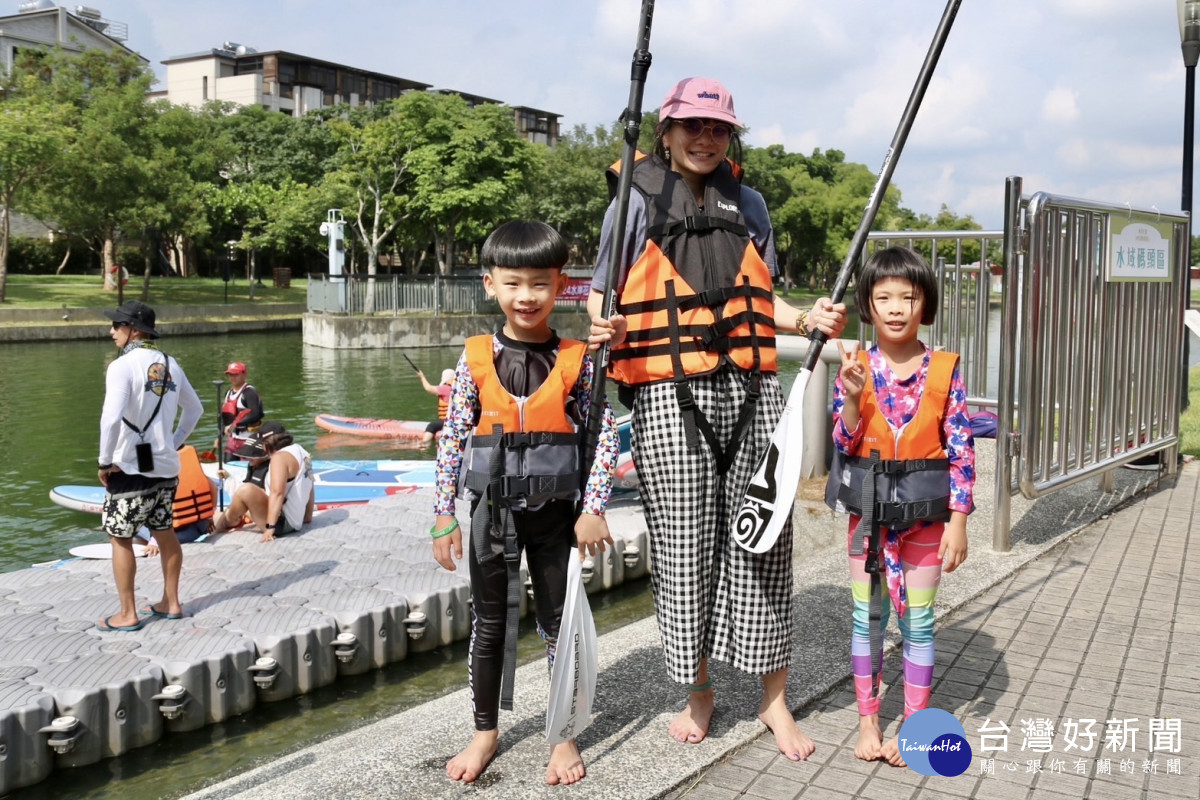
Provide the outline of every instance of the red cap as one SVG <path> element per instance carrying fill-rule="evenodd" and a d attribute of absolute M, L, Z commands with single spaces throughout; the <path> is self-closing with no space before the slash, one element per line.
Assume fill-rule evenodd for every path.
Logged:
<path fill-rule="evenodd" d="M 225 374 L 244 374 L 246 371 L 246 367 L 244 363 L 240 362 L 231 362 L 226 369 Z"/>

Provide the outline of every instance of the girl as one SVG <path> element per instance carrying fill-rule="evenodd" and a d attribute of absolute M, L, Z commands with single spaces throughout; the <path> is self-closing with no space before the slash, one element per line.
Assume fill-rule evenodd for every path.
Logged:
<path fill-rule="evenodd" d="M 635 166 L 624 242 L 612 242 L 614 204 L 606 215 L 589 308 L 593 321 L 589 343 L 612 342 L 611 372 L 632 410 L 632 447 L 649 527 L 656 611 L 669 678 L 690 688 L 687 706 L 670 722 L 669 735 L 683 743 L 698 743 L 706 737 L 715 706 L 707 659 L 715 657 L 762 678 L 763 693 L 758 716 L 774 733 L 779 750 L 792 761 L 807 758 L 815 746 L 797 727 L 784 698 L 791 647 L 792 543 L 790 523 L 770 552 L 756 556 L 741 549 L 731 538 L 731 509 L 736 509 L 785 406 L 777 377 L 774 345 L 777 328 L 805 334 L 818 328 L 836 338 L 845 325 L 845 307 L 821 298 L 810 313 L 793 308 L 773 294 L 772 278 L 777 272 L 772 226 L 761 194 L 740 184 L 741 124 L 728 90 L 714 79 L 690 78 L 675 84 L 661 106 L 653 155 L 642 155 Z M 602 319 L 604 278 L 614 246 L 623 253 L 621 273 L 615 276 L 618 315 Z"/>
<path fill-rule="evenodd" d="M 854 603 L 852 662 L 860 719 L 856 756 L 864 760 L 884 759 L 894 766 L 904 766 L 896 737 L 883 744 L 878 714 L 882 639 L 889 613 L 884 587 L 896 609 L 903 640 L 904 718 L 928 705 L 934 661 L 933 607 L 940 575 L 958 568 L 967 556 L 966 516 L 973 510 L 974 448 L 957 354 L 932 351 L 918 339 L 920 324 L 932 324 L 940 304 L 935 271 L 918 254 L 907 248 L 893 247 L 877 252 L 865 266 L 856 289 L 856 306 L 875 329 L 878 342 L 866 352 L 859 352 L 856 343 L 848 353 L 839 341 L 842 364 L 835 386 L 833 413 L 836 453 L 827 491 L 827 502 L 838 511 L 850 510 L 850 571 Z M 880 618 L 872 631 L 871 606 Z M 886 472 L 877 467 L 881 461 L 890 465 Z M 872 492 L 863 491 L 868 479 Z"/>

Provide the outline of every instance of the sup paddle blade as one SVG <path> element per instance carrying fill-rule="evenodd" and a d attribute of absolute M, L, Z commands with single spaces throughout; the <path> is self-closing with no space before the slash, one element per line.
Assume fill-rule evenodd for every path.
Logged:
<path fill-rule="evenodd" d="M 764 553 L 774 545 L 791 513 L 802 469 L 803 449 L 803 398 L 812 373 L 810 369 L 802 369 L 792 386 L 788 399 L 769 446 L 747 488 L 740 508 L 734 516 L 732 535 L 738 545 L 752 553 Z"/>

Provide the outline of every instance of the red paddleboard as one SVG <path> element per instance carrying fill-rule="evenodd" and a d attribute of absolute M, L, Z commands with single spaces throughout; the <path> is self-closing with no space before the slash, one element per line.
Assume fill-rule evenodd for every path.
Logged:
<path fill-rule="evenodd" d="M 319 413 L 315 418 L 315 424 L 324 430 L 337 433 L 376 438 L 421 438 L 425 433 L 428 422 L 422 421 L 345 417 Z"/>

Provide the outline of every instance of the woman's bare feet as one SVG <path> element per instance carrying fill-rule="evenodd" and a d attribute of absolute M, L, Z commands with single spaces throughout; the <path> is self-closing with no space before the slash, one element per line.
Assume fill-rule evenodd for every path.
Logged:
<path fill-rule="evenodd" d="M 586 769 L 574 739 L 552 746 L 545 781 L 548 785 L 569 785 L 579 781 L 586 775 Z"/>
<path fill-rule="evenodd" d="M 799 730 L 791 713 L 781 700 L 760 706 L 758 717 L 774 734 L 777 746 L 782 754 L 791 761 L 803 761 L 815 751 L 815 745 L 810 738 Z"/>
<path fill-rule="evenodd" d="M 669 724 L 668 731 L 671 737 L 680 742 L 694 744 L 703 741 L 707 735 L 715 706 L 715 696 L 710 681 L 703 684 L 704 688 L 699 691 L 694 690 L 690 692 L 686 707 Z"/>
<path fill-rule="evenodd" d="M 882 746 L 880 757 L 888 762 L 891 766 L 898 767 L 905 767 L 906 763 L 901 756 L 899 751 L 898 736 L 890 739 Z"/>
<path fill-rule="evenodd" d="M 470 783 L 477 779 L 482 773 L 496 754 L 498 747 L 498 729 L 488 731 L 476 731 L 470 744 L 447 763 L 446 770 L 447 774 L 452 780 Z"/>
<path fill-rule="evenodd" d="M 865 761 L 872 761 L 882 758 L 882 734 L 877 714 L 860 715 L 860 722 L 858 739 L 854 751 L 856 757 Z"/>

